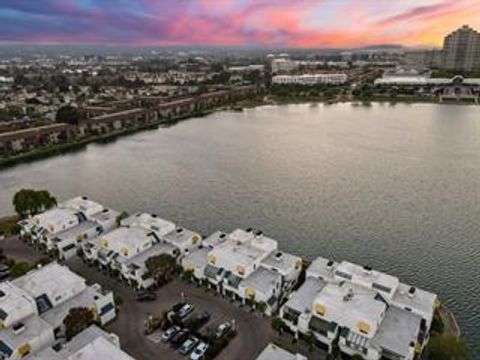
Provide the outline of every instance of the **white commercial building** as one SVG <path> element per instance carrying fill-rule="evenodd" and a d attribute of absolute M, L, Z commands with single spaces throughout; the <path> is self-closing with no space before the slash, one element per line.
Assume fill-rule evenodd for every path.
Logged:
<path fill-rule="evenodd" d="M 272 81 L 273 84 L 282 85 L 288 85 L 292 84 L 309 86 L 314 85 L 322 84 L 337 85 L 346 83 L 348 79 L 347 75 L 342 73 L 327 73 L 323 74 L 312 74 L 290 75 L 279 75 L 273 76 Z"/>
<path fill-rule="evenodd" d="M 37 352 L 46 347 L 54 345 L 61 340 L 64 327 L 63 321 L 72 308 L 84 307 L 91 310 L 96 320 L 102 325 L 112 320 L 115 316 L 115 306 L 112 293 L 104 291 L 99 285 L 87 286 L 85 280 L 65 267 L 53 262 L 10 282 L 0 283 L 0 357 L 7 359 L 17 359 Z"/>
<path fill-rule="evenodd" d="M 341 351 L 351 356 L 358 354 L 369 360 L 377 360 L 381 358 L 396 360 L 400 359 L 411 360 L 422 351 L 428 340 L 428 335 L 437 301 L 437 295 L 401 283 L 396 277 L 345 261 L 338 263 L 321 257 L 313 261 L 306 273 L 306 281 L 289 299 L 280 311 L 282 319 L 292 332 L 306 334 L 312 332 L 318 344 L 330 350 L 337 337 Z"/>

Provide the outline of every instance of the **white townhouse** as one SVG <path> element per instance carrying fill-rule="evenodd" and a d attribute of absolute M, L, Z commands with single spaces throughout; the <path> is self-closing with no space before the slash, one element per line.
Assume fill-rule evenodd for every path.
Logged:
<path fill-rule="evenodd" d="M 46 347 L 55 345 L 63 339 L 64 326 L 63 322 L 70 309 L 77 307 L 84 307 L 90 309 L 99 323 L 103 325 L 115 318 L 115 306 L 112 293 L 104 291 L 99 285 L 87 286 L 85 280 L 71 271 L 66 267 L 54 262 L 34 270 L 15 280 L 0 283 L 0 358 L 9 359 L 18 359 L 37 352 Z"/>
<path fill-rule="evenodd" d="M 25 360 L 95 360 L 99 359 L 106 360 L 135 360 L 120 349 L 120 342 L 118 336 L 112 333 L 108 333 L 94 325 L 92 325 L 81 332 L 66 343 L 56 347 L 48 347 L 38 352 L 26 357 Z"/>
<path fill-rule="evenodd" d="M 21 231 L 22 235 L 30 235 L 33 241 L 43 245 L 48 250 L 56 250 L 60 258 L 68 258 L 75 255 L 82 242 L 89 239 L 111 230 L 117 226 L 117 219 L 120 214 L 116 211 L 106 208 L 100 204 L 83 196 L 64 201 L 54 208 L 25 220 L 20 221 Z"/>
<path fill-rule="evenodd" d="M 261 303 L 265 305 L 265 313 L 270 314 L 275 311 L 283 294 L 291 288 L 297 281 L 301 271 L 302 262 L 300 258 L 277 250 L 277 241 L 263 235 L 262 231 L 250 229 L 244 230 L 238 229 L 228 234 L 220 231 L 216 232 L 204 240 L 202 248 L 185 256 L 181 262 L 184 269 L 192 271 L 195 279 L 202 281 L 208 281 L 209 285 L 224 295 L 246 302 Z"/>
<path fill-rule="evenodd" d="M 289 299 L 281 309 L 280 313 L 284 322 L 295 334 L 312 332 L 318 344 L 331 351 L 333 345 L 336 340 L 342 352 L 351 356 L 357 354 L 368 360 L 388 359 L 397 360 L 411 360 L 422 351 L 428 340 L 428 335 L 437 301 L 437 295 L 401 283 L 397 278 L 374 270 L 367 266 L 363 267 L 346 261 L 339 263 L 321 257 L 314 260 L 306 272 L 306 281 Z"/>
<path fill-rule="evenodd" d="M 287 351 L 272 343 L 269 343 L 256 359 L 257 360 L 307 360 L 307 357 L 299 354 L 293 354 Z"/>
<path fill-rule="evenodd" d="M 101 267 L 115 271 L 125 280 L 139 288 L 149 288 L 155 283 L 146 268 L 146 262 L 149 258 L 163 254 L 168 254 L 176 258 L 200 247 L 201 243 L 201 236 L 194 232 L 183 228 L 176 227 L 174 223 L 159 218 L 158 216 L 144 213 L 137 213 L 121 221 L 121 226 L 107 233 L 86 242 L 82 246 L 84 258 L 88 261 L 97 263 Z"/>

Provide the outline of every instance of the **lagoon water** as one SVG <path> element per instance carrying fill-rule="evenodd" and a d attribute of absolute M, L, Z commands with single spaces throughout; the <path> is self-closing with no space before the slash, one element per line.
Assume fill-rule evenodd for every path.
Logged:
<path fill-rule="evenodd" d="M 349 103 L 332 105 L 308 105 L 269 106 L 237 112 L 222 112 L 183 122 L 171 127 L 137 133 L 106 144 L 91 144 L 81 150 L 0 170 L 0 216 L 12 213 L 11 198 L 19 188 L 46 188 L 61 199 L 78 195 L 86 195 L 116 209 L 149 211 L 204 234 L 220 229 L 229 231 L 239 227 L 257 227 L 278 240 L 282 248 L 311 259 L 319 255 L 339 260 L 346 259 L 397 275 L 404 281 L 438 293 L 456 315 L 462 330 L 478 359 L 480 347 L 480 107 L 426 104 L 375 104 L 360 107 Z"/>

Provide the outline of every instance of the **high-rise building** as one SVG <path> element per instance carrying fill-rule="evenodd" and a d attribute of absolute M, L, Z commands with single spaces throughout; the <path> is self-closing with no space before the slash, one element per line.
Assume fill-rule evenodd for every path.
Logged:
<path fill-rule="evenodd" d="M 443 67 L 447 69 L 458 70 L 464 70 L 469 71 L 480 67 L 480 33 L 468 26 L 465 25 L 451 33 L 445 37 L 443 50 L 444 56 Z"/>

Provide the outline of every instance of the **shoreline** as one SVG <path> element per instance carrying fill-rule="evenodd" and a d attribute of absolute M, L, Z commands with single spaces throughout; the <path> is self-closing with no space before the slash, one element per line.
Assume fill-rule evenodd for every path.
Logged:
<path fill-rule="evenodd" d="M 157 129 L 162 126 L 167 127 L 175 125 L 182 121 L 204 117 L 211 114 L 222 111 L 229 111 L 240 112 L 246 109 L 251 109 L 264 106 L 298 105 L 307 104 L 318 104 L 331 105 L 349 103 L 353 106 L 370 106 L 374 103 L 386 103 L 391 105 L 402 104 L 427 104 L 450 105 L 467 105 L 478 106 L 477 104 L 464 102 L 439 102 L 432 99 L 411 97 L 399 98 L 378 97 L 360 98 L 347 98 L 343 97 L 334 99 L 329 99 L 321 97 L 303 98 L 290 97 L 284 98 L 273 95 L 262 95 L 247 99 L 238 101 L 234 103 L 199 112 L 168 119 L 164 118 L 142 126 L 123 130 L 106 134 L 94 136 L 71 142 L 51 145 L 20 154 L 7 158 L 0 158 L 0 169 L 11 167 L 19 164 L 26 163 L 59 155 L 79 150 L 91 143 L 105 143 L 116 140 L 119 137 L 136 133 L 144 130 Z"/>

